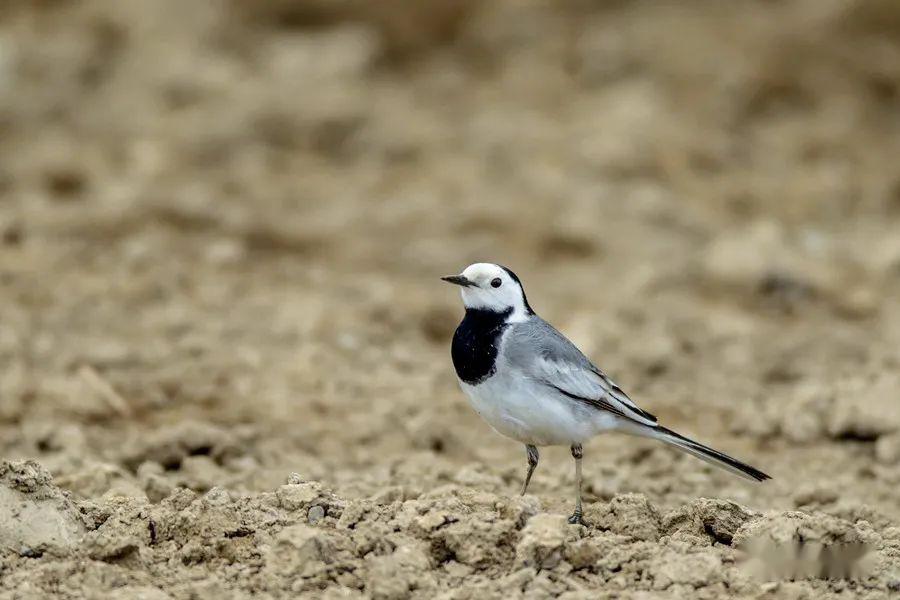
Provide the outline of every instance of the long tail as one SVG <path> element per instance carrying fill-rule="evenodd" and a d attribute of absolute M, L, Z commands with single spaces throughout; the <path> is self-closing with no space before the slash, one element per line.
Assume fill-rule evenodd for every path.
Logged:
<path fill-rule="evenodd" d="M 672 445 L 681 450 L 697 458 L 737 475 L 753 481 L 764 481 L 772 478 L 770 476 L 755 468 L 739 461 L 725 454 L 690 439 L 664 427 L 658 426 L 651 429 L 644 429 L 641 434 L 654 438 Z"/>

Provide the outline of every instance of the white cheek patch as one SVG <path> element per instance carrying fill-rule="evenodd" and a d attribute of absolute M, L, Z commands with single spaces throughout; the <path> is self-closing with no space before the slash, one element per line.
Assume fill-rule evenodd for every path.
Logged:
<path fill-rule="evenodd" d="M 510 288 L 502 293 L 496 290 L 489 290 L 469 287 L 471 288 L 463 288 L 461 293 L 466 308 L 489 310 L 496 312 L 504 312 L 512 307 L 512 313 L 506 322 L 515 322 L 527 320 L 528 313 L 518 290 Z"/>
<path fill-rule="evenodd" d="M 501 311 L 505 308 L 501 302 L 490 294 L 479 288 L 464 288 L 462 291 L 462 297 L 467 307 L 489 309 Z"/>

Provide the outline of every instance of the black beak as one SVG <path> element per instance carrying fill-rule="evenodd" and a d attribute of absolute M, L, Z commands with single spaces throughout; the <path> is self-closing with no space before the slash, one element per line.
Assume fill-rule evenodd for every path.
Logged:
<path fill-rule="evenodd" d="M 473 286 L 476 284 L 462 275 L 455 275 L 449 276 L 441 277 L 442 280 L 453 284 L 465 287 Z"/>

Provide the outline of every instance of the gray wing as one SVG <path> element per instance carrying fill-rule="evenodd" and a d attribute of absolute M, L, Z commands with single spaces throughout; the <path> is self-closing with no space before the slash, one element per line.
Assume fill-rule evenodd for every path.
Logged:
<path fill-rule="evenodd" d="M 504 353 L 511 367 L 518 369 L 523 375 L 551 388 L 569 398 L 609 412 L 644 425 L 655 427 L 657 423 L 656 417 L 640 408 L 607 376 L 598 368 L 568 339 L 543 319 L 533 316 L 529 321 L 513 324 L 504 339 Z"/>

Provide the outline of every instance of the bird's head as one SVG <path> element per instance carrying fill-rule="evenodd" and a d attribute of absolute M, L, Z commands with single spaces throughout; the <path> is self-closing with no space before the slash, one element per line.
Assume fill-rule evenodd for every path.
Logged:
<path fill-rule="evenodd" d="M 485 310 L 500 313 L 511 311 L 508 320 L 524 320 L 534 313 L 529 305 L 519 278 L 509 269 L 500 265 L 488 263 L 476 263 L 467 267 L 461 274 L 443 277 L 443 280 L 461 287 L 461 294 L 466 309 Z"/>

